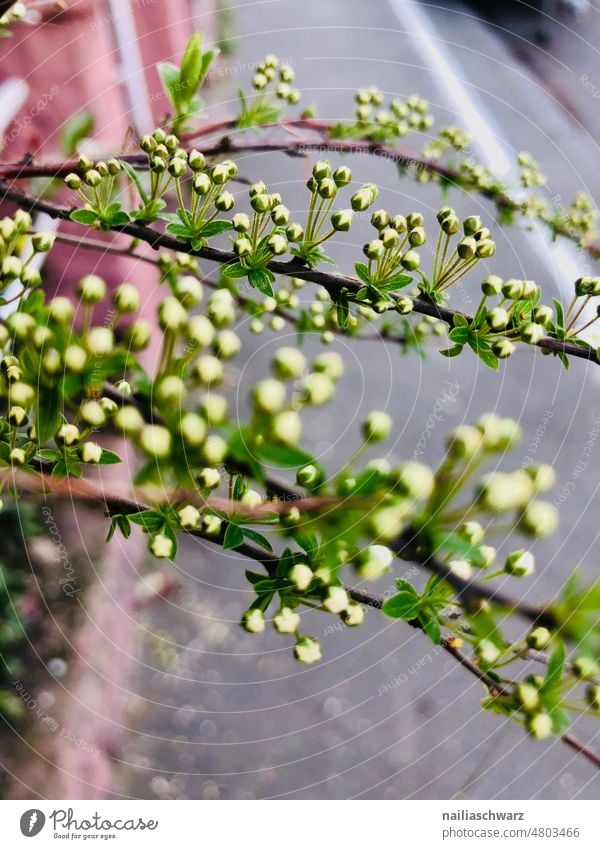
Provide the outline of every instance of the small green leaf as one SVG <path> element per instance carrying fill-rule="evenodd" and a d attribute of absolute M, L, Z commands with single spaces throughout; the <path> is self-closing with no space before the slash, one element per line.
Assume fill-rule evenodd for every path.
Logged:
<path fill-rule="evenodd" d="M 251 540 L 258 545 L 263 548 L 270 552 L 274 551 L 273 550 L 272 545 L 266 537 L 259 533 L 251 529 L 247 528 L 243 528 L 242 530 L 245 537 Z"/>
<path fill-rule="evenodd" d="M 277 466 L 291 468 L 295 468 L 313 463 L 314 459 L 311 455 L 296 446 L 292 446 L 273 442 L 265 442 L 257 448 L 261 460 L 271 463 Z"/>
<path fill-rule="evenodd" d="M 457 356 L 462 352 L 464 346 L 460 344 L 457 344 L 448 349 L 440 350 L 441 355 L 449 358 Z"/>
<path fill-rule="evenodd" d="M 73 221 L 77 223 L 91 226 L 97 222 L 99 217 L 97 212 L 91 209 L 79 209 L 71 212 L 69 217 Z"/>
<path fill-rule="evenodd" d="M 100 461 L 100 465 L 116 464 L 121 462 L 121 458 L 115 453 L 107 449 L 102 448 L 102 453 Z"/>
<path fill-rule="evenodd" d="M 565 649 L 563 643 L 559 642 L 550 657 L 541 691 L 547 693 L 556 688 L 560 683 L 564 668 L 566 657 Z"/>
<path fill-rule="evenodd" d="M 62 399 L 59 386 L 52 387 L 40 387 L 35 410 L 35 426 L 38 437 L 39 443 L 42 444 L 49 440 L 56 433 L 60 426 L 62 421 L 61 410 Z"/>
<path fill-rule="evenodd" d="M 422 626 L 424 631 L 430 638 L 434 644 L 439 645 L 441 642 L 441 631 L 439 623 L 434 613 L 429 608 L 422 608 L 418 614 L 418 618 Z"/>
<path fill-rule="evenodd" d="M 149 198 L 143 187 L 136 171 L 129 163 L 123 160 L 119 160 L 123 169 L 135 185 L 139 195 L 144 205 L 147 206 L 149 202 Z"/>
<path fill-rule="evenodd" d="M 271 284 L 274 282 L 275 278 L 271 271 L 265 268 L 256 268 L 258 269 L 253 269 L 248 272 L 248 279 L 251 285 L 257 289 L 263 294 L 267 296 L 273 296 L 273 289 Z"/>
<path fill-rule="evenodd" d="M 129 514 L 128 518 L 132 522 L 140 526 L 148 533 L 156 533 L 162 530 L 165 522 L 165 519 L 163 515 L 157 511 L 149 510 L 145 510 L 137 513 Z"/>
<path fill-rule="evenodd" d="M 420 601 L 416 593 L 412 592 L 403 591 L 388 599 L 383 603 L 382 608 L 383 613 L 389 617 L 395 619 L 410 620 L 415 618 L 419 612 Z"/>
<path fill-rule="evenodd" d="M 225 549 L 234 549 L 243 543 L 244 538 L 244 534 L 241 528 L 237 525 L 230 522 L 227 526 L 224 536 L 222 547 Z"/>
<path fill-rule="evenodd" d="M 368 285 L 371 284 L 371 277 L 368 271 L 368 267 L 363 263 L 356 262 L 355 265 L 355 270 L 357 275 L 362 281 Z"/>

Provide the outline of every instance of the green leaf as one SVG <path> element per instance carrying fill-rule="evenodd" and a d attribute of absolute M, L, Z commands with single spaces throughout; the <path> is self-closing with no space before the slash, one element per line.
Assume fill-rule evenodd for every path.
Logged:
<path fill-rule="evenodd" d="M 453 318 L 454 327 L 468 327 L 469 325 L 468 321 L 467 321 L 466 317 L 459 313 L 456 313 Z"/>
<path fill-rule="evenodd" d="M 559 642 L 550 657 L 541 691 L 547 693 L 557 688 L 561 680 L 564 668 L 566 657 L 565 649 L 563 643 Z"/>
<path fill-rule="evenodd" d="M 181 86 L 180 85 L 180 71 L 178 67 L 172 63 L 168 62 L 157 63 L 156 68 L 165 91 L 174 108 L 179 111 Z"/>
<path fill-rule="evenodd" d="M 221 273 L 223 277 L 232 279 L 246 277 L 248 274 L 248 270 L 238 261 L 232 263 L 226 264 L 221 267 Z"/>
<path fill-rule="evenodd" d="M 62 421 L 61 412 L 61 394 L 59 386 L 52 387 L 40 387 L 35 410 L 35 426 L 38 437 L 39 443 L 42 444 L 49 440 L 56 433 L 60 426 Z"/>
<path fill-rule="evenodd" d="M 555 307 L 558 327 L 564 328 L 564 312 L 562 304 L 557 298 L 553 298 L 553 302 Z"/>
<path fill-rule="evenodd" d="M 434 613 L 427 608 L 422 608 L 418 614 L 418 618 L 422 626 L 424 631 L 430 638 L 434 644 L 439 645 L 441 642 L 441 631 L 439 623 Z"/>
<path fill-rule="evenodd" d="M 202 35 L 196 31 L 190 38 L 187 44 L 181 63 L 179 76 L 179 80 L 181 88 L 180 98 L 180 102 L 188 103 L 195 94 L 200 83 L 202 64 Z"/>
<path fill-rule="evenodd" d="M 388 599 L 383 603 L 382 608 L 383 613 L 393 619 L 411 620 L 415 618 L 419 612 L 420 600 L 415 591 L 409 592 L 404 590 L 396 595 Z"/>
<path fill-rule="evenodd" d="M 448 349 L 440 350 L 441 355 L 449 358 L 457 356 L 462 352 L 464 346 L 460 344 L 457 344 Z"/>
<path fill-rule="evenodd" d="M 274 281 L 275 277 L 272 272 L 265 268 L 256 268 L 258 269 L 253 269 L 248 272 L 248 279 L 251 285 L 257 289 L 263 294 L 267 296 L 273 296 L 273 290 L 271 285 Z"/>
<path fill-rule="evenodd" d="M 451 330 L 449 334 L 449 338 L 454 342 L 461 345 L 465 343 L 469 340 L 470 331 L 468 327 L 464 326 L 458 326 Z"/>
<path fill-rule="evenodd" d="M 258 545 L 263 548 L 270 552 L 274 551 L 270 542 L 266 537 L 259 533 L 251 529 L 247 528 L 243 528 L 242 530 L 245 537 L 251 540 Z"/>
<path fill-rule="evenodd" d="M 151 510 L 145 510 L 137 513 L 129 514 L 128 518 L 132 522 L 142 527 L 146 533 L 156 533 L 162 530 L 165 523 L 165 519 L 163 515 L 157 511 Z"/>
<path fill-rule="evenodd" d="M 227 526 L 224 536 L 222 547 L 225 549 L 234 549 L 243 543 L 244 539 L 244 534 L 241 528 L 237 525 L 230 522 Z"/>
<path fill-rule="evenodd" d="M 149 202 L 149 198 L 143 187 L 136 171 L 129 163 L 123 160 L 119 160 L 123 169 L 135 185 L 139 195 L 144 205 L 147 206 Z"/>
<path fill-rule="evenodd" d="M 85 138 L 90 136 L 94 129 L 95 120 L 92 112 L 83 110 L 70 117 L 63 125 L 60 132 L 60 147 L 66 158 L 76 153 L 79 142 Z"/>
<path fill-rule="evenodd" d="M 121 462 L 121 458 L 115 453 L 105 448 L 102 448 L 102 453 L 100 461 L 100 465 L 116 464 Z"/>
<path fill-rule="evenodd" d="M 356 262 L 355 265 L 355 270 L 358 277 L 365 283 L 369 285 L 371 284 L 371 277 L 368 271 L 368 267 L 363 263 Z"/>
<path fill-rule="evenodd" d="M 69 217 L 74 222 L 90 226 L 96 223 L 99 217 L 97 212 L 91 209 L 79 209 L 71 212 Z"/>
<path fill-rule="evenodd" d="M 292 446 L 273 442 L 266 442 L 256 448 L 258 452 L 260 459 L 278 466 L 289 468 L 295 468 L 314 463 L 314 457 L 296 446 Z"/>
<path fill-rule="evenodd" d="M 232 225 L 231 222 L 223 220 L 215 220 L 205 225 L 199 232 L 197 235 L 201 235 L 202 237 L 207 238 L 217 235 L 232 229 Z"/>
<path fill-rule="evenodd" d="M 342 329 L 346 329 L 348 327 L 349 317 L 349 307 L 347 298 L 340 296 L 336 303 L 336 307 L 337 319 L 339 324 Z"/>

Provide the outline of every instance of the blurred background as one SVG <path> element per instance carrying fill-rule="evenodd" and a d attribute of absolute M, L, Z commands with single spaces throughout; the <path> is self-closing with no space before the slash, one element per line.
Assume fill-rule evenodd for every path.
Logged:
<path fill-rule="evenodd" d="M 237 624 L 247 598 L 241 559 L 192 539 L 181 547 L 176 565 L 160 572 L 115 539 L 108 558 L 92 539 L 106 531 L 85 518 L 68 553 L 81 591 L 67 601 L 57 586 L 56 546 L 64 526 L 57 518 L 57 534 L 46 524 L 23 564 L 28 606 L 16 612 L 25 632 L 24 663 L 2 683 L 8 695 L 0 740 L 2 793 L 7 797 L 88 798 L 597 798 L 599 783 L 592 767 L 557 741 L 535 743 L 516 726 L 481 711 L 482 688 L 412 629 L 370 613 L 361 629 L 342 631 L 316 610 L 304 614 L 307 630 L 322 642 L 324 659 L 315 667 L 298 667 L 278 635 L 248 636 Z M 584 2 L 414 2 L 410 0 L 232 0 L 226 4 L 209 0 L 112 0 L 108 2 L 72 2 L 58 15 L 54 4 L 35 4 L 46 23 L 20 26 L 2 45 L 0 97 L 4 161 L 16 161 L 29 152 L 48 159 L 65 150 L 65 126 L 80 109 L 91 115 L 94 144 L 122 146 L 129 130 L 147 133 L 168 111 L 153 66 L 159 60 L 178 61 L 192 29 L 201 29 L 223 52 L 203 94 L 211 120 L 236 114 L 238 87 L 247 88 L 254 65 L 270 52 L 293 65 L 304 104 L 315 103 L 321 118 L 337 121 L 351 116 L 355 89 L 375 84 L 389 97 L 424 96 L 430 103 L 438 127 L 453 123 L 474 135 L 473 157 L 493 168 L 509 185 L 517 185 L 516 154 L 530 150 L 549 176 L 548 195 L 565 208 L 579 189 L 599 200 L 600 4 Z M 538 603 L 555 597 L 576 564 L 589 579 L 597 574 L 600 402 L 597 366 L 574 361 L 568 374 L 551 358 L 520 351 L 494 376 L 474 357 L 441 358 L 433 345 L 425 360 L 376 343 L 336 344 L 348 365 L 335 405 L 313 414 L 306 436 L 330 470 L 340 466 L 359 441 L 359 423 L 371 409 L 388 409 L 396 425 L 390 460 L 410 458 L 425 437 L 425 462 L 436 464 L 448 429 L 490 410 L 521 421 L 523 445 L 501 463 L 512 469 L 533 459 L 554 464 L 560 481 L 572 483 L 566 494 L 554 493 L 561 520 L 558 535 L 535 545 L 540 566 L 534 580 L 510 589 Z M 448 198 L 461 215 L 479 214 L 494 232 L 499 251 L 488 267 L 503 277 L 535 278 L 550 296 L 567 298 L 574 278 L 592 271 L 589 258 L 563 241 L 552 245 L 541 231 L 498 227 L 490 204 L 453 190 Z M 382 188 L 378 204 L 392 212 L 421 211 L 430 221 L 441 204 L 438 187 L 420 184 L 381 158 L 349 157 L 356 183 L 371 179 Z M 249 153 L 237 159 L 241 174 L 252 181 L 263 177 L 296 213 L 305 205 L 304 182 L 314 159 Z M 253 338 L 241 329 L 248 346 L 242 381 L 259 377 L 276 347 L 296 338 L 293 330 Z M 145 269 L 124 267 L 105 257 L 95 270 L 113 281 L 134 278 L 151 296 L 156 285 Z M 64 253 L 50 285 L 67 291 L 91 259 Z M 348 272 L 367 231 L 358 226 L 337 243 L 337 264 Z M 456 308 L 473 309 L 477 283 L 467 283 L 454 297 Z M 384 592 L 411 564 L 398 564 L 377 589 Z M 575 733 L 598 747 L 597 730 L 581 723 Z M 43 93 L 53 104 L 24 122 Z M 247 404 L 242 390 L 234 400 L 243 415 Z M 320 342 L 308 340 L 309 351 L 320 351 Z M 516 547 L 507 536 L 500 548 Z"/>

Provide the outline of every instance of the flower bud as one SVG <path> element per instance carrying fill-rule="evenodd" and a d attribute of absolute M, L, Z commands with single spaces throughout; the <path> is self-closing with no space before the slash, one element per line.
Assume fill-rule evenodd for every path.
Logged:
<path fill-rule="evenodd" d="M 79 449 L 79 455 L 82 461 L 82 462 L 96 464 L 100 463 L 102 456 L 102 450 L 101 446 L 93 442 L 89 441 L 82 444 Z"/>
<path fill-rule="evenodd" d="M 294 655 L 299 662 L 310 664 L 321 660 L 322 655 L 320 645 L 317 640 L 310 637 L 303 637 L 299 639 L 294 648 Z"/>
<path fill-rule="evenodd" d="M 329 161 L 325 160 L 321 160 L 314 165 L 312 170 L 312 174 L 316 181 L 320 181 L 331 176 L 331 166 Z"/>
<path fill-rule="evenodd" d="M 302 423 L 298 414 L 294 411 L 284 411 L 277 414 L 273 420 L 272 427 L 272 434 L 274 438 L 283 443 L 293 445 L 297 443 L 300 438 L 302 431 Z"/>
<path fill-rule="evenodd" d="M 82 278 L 78 285 L 78 292 L 84 304 L 94 304 L 103 300 L 106 295 L 106 285 L 103 279 L 96 275 L 90 274 Z"/>
<path fill-rule="evenodd" d="M 273 617 L 273 623 L 276 630 L 282 634 L 286 634 L 295 633 L 298 629 L 300 625 L 300 616 L 291 607 L 281 607 Z"/>
<path fill-rule="evenodd" d="M 540 325 L 532 322 L 522 326 L 520 329 L 520 335 L 522 340 L 529 344 L 536 345 L 544 338 L 545 334 L 544 328 Z"/>
<path fill-rule="evenodd" d="M 177 515 L 180 523 L 183 528 L 194 529 L 199 527 L 200 519 L 200 511 L 192 505 L 187 505 L 179 510 L 178 510 Z"/>
<path fill-rule="evenodd" d="M 212 185 L 209 175 L 205 173 L 199 173 L 194 178 L 192 184 L 193 191 L 199 196 L 206 196 L 211 189 Z"/>
<path fill-rule="evenodd" d="M 138 290 L 133 284 L 127 283 L 122 283 L 115 291 L 113 295 L 113 302 L 118 312 L 125 313 L 137 312 L 140 307 L 140 299 Z"/>
<path fill-rule="evenodd" d="M 231 323 L 235 317 L 234 299 L 230 292 L 226 289 L 219 289 L 208 299 L 206 314 L 215 326 L 221 327 Z"/>
<path fill-rule="evenodd" d="M 419 268 L 421 261 L 420 255 L 417 251 L 413 250 L 409 250 L 403 255 L 401 259 L 401 263 L 402 267 L 409 271 L 413 271 Z"/>
<path fill-rule="evenodd" d="M 532 630 L 527 636 L 526 640 L 528 647 L 537 650 L 543 650 L 547 648 L 551 642 L 552 636 L 549 630 L 545 627 L 539 626 Z"/>
<path fill-rule="evenodd" d="M 549 326 L 552 323 L 554 315 L 552 308 L 548 306 L 542 305 L 535 308 L 532 313 L 532 317 L 535 323 L 545 328 Z"/>
<path fill-rule="evenodd" d="M 213 392 L 204 394 L 200 399 L 200 410 L 207 422 L 211 425 L 218 426 L 224 424 L 227 419 L 227 402 L 224 397 Z"/>
<path fill-rule="evenodd" d="M 517 300 L 521 298 L 523 294 L 523 280 L 509 279 L 502 285 L 502 294 L 507 298 L 513 300 Z"/>
<path fill-rule="evenodd" d="M 50 316 L 52 319 L 62 324 L 67 324 L 71 322 L 75 313 L 75 309 L 71 302 L 68 298 L 61 296 L 52 299 L 48 305 Z"/>
<path fill-rule="evenodd" d="M 348 595 L 345 589 L 340 586 L 329 586 L 322 602 L 323 608 L 327 611 L 334 614 L 339 614 L 347 608 L 349 601 Z"/>
<path fill-rule="evenodd" d="M 458 217 L 454 214 L 450 214 L 441 221 L 440 226 L 443 232 L 447 235 L 454 235 L 459 232 L 460 228 L 460 221 Z"/>
<path fill-rule="evenodd" d="M 486 319 L 491 329 L 496 331 L 501 330 L 507 327 L 510 321 L 509 313 L 504 309 L 500 307 L 495 307 L 487 313 Z"/>
<path fill-rule="evenodd" d="M 178 157 L 173 157 L 170 161 L 167 169 L 170 175 L 175 178 L 178 179 L 182 178 L 185 174 L 187 170 L 186 162 L 182 159 Z"/>
<path fill-rule="evenodd" d="M 94 400 L 89 400 L 82 404 L 79 411 L 81 417 L 85 423 L 93 427 L 101 427 L 106 421 L 106 415 L 99 402 Z"/>
<path fill-rule="evenodd" d="M 9 423 L 14 427 L 20 427 L 27 423 L 27 412 L 23 407 L 15 405 L 9 409 L 7 418 Z"/>
<path fill-rule="evenodd" d="M 29 337 L 35 327 L 35 319 L 29 313 L 18 311 L 17 312 L 11 313 L 6 320 L 7 325 L 12 334 L 18 339 L 23 340 Z"/>
<path fill-rule="evenodd" d="M 33 387 L 24 382 L 18 380 L 10 385 L 9 394 L 9 400 L 11 405 L 21 406 L 25 408 L 29 408 L 33 402 L 36 393 Z"/>
<path fill-rule="evenodd" d="M 586 689 L 585 693 L 585 697 L 588 704 L 593 710 L 597 712 L 600 711 L 600 686 L 596 685 L 589 685 Z"/>
<path fill-rule="evenodd" d="M 210 467 L 205 467 L 199 471 L 197 478 L 199 486 L 204 489 L 215 489 L 221 484 L 221 477 L 218 469 Z"/>
<path fill-rule="evenodd" d="M 278 348 L 275 354 L 272 364 L 273 370 L 278 377 L 284 380 L 297 378 L 301 376 L 305 370 L 307 365 L 305 356 L 296 348 L 289 346 Z"/>
<path fill-rule="evenodd" d="M 372 213 L 370 221 L 373 227 L 380 231 L 384 229 L 390 225 L 391 219 L 389 214 L 385 209 L 379 209 Z"/>
<path fill-rule="evenodd" d="M 429 467 L 421 463 L 414 461 L 410 461 L 401 465 L 393 474 L 400 492 L 404 495 L 412 499 L 421 500 L 426 500 L 432 494 L 435 482 L 434 474 Z"/>
<path fill-rule="evenodd" d="M 361 428 L 363 437 L 365 440 L 374 442 L 383 441 L 389 438 L 393 424 L 391 416 L 384 412 L 374 411 L 369 414 L 363 423 Z"/>
<path fill-rule="evenodd" d="M 587 656 L 579 656 L 572 662 L 572 670 L 576 677 L 583 680 L 591 680 L 600 676 L 600 668 L 594 658 Z"/>
<path fill-rule="evenodd" d="M 149 549 L 156 558 L 163 559 L 171 559 L 174 552 L 174 545 L 172 539 L 162 533 L 158 533 L 152 537 L 149 545 Z"/>
<path fill-rule="evenodd" d="M 353 627 L 361 625 L 364 622 L 365 614 L 363 607 L 359 603 L 353 602 L 349 602 L 348 606 L 341 613 L 341 618 L 344 624 L 349 627 Z"/>
<path fill-rule="evenodd" d="M 17 279 L 21 276 L 23 269 L 22 263 L 17 256 L 6 256 L 2 262 L 1 272 L 3 277 L 9 280 Z"/>
<path fill-rule="evenodd" d="M 283 408 L 286 398 L 286 388 L 285 384 L 278 380 L 270 378 L 259 381 L 255 386 L 253 392 L 254 403 L 257 408 L 263 412 L 270 414 L 274 414 L 278 412 Z"/>
<path fill-rule="evenodd" d="M 369 546 L 358 555 L 356 562 L 356 569 L 361 578 L 366 581 L 378 580 L 388 571 L 394 556 L 392 551 L 386 546 L 376 544 Z"/>
<path fill-rule="evenodd" d="M 14 448 L 10 451 L 9 458 L 12 465 L 21 466 L 25 464 L 26 460 L 26 455 L 23 449 L 19 448 Z"/>
<path fill-rule="evenodd" d="M 316 372 L 308 375 L 304 378 L 301 384 L 301 389 L 303 394 L 303 398 L 306 403 L 318 406 L 323 404 L 330 400 L 335 390 L 333 382 L 327 375 L 323 373 Z"/>
<path fill-rule="evenodd" d="M 308 565 L 304 563 L 296 563 L 291 569 L 288 575 L 288 579 L 294 586 L 298 590 L 302 592 L 308 588 L 312 581 L 314 576 L 312 571 Z"/>
<path fill-rule="evenodd" d="M 354 211 L 364 211 L 376 201 L 378 194 L 378 188 L 373 184 L 366 184 L 351 196 L 351 206 Z"/>
<path fill-rule="evenodd" d="M 459 243 L 456 249 L 456 251 L 459 257 L 464 260 L 472 260 L 476 255 L 477 247 L 477 243 L 475 239 L 471 237 L 464 237 Z"/>
<path fill-rule="evenodd" d="M 233 229 L 237 232 L 242 233 L 246 233 L 250 228 L 250 219 L 246 213 L 238 213 L 233 216 L 232 221 Z"/>
<path fill-rule="evenodd" d="M 349 184 L 352 180 L 352 173 L 349 167 L 344 166 L 340 166 L 333 172 L 333 178 L 338 188 L 342 188 Z"/>
<path fill-rule="evenodd" d="M 79 428 L 72 424 L 63 424 L 59 429 L 55 436 L 55 441 L 60 445 L 70 447 L 78 443 L 80 436 Z"/>
<path fill-rule="evenodd" d="M 549 502 L 539 501 L 533 501 L 525 508 L 519 522 L 519 527 L 523 532 L 535 537 L 543 537 L 551 535 L 555 532 L 558 525 L 558 512 L 554 505 Z"/>
<path fill-rule="evenodd" d="M 140 445 L 142 449 L 148 456 L 160 459 L 165 459 L 170 455 L 171 449 L 171 434 L 166 428 L 160 425 L 145 424 L 140 434 Z"/>
<path fill-rule="evenodd" d="M 55 235 L 48 232 L 38 232 L 32 235 L 31 241 L 34 252 L 47 252 L 51 250 L 55 242 Z"/>
<path fill-rule="evenodd" d="M 542 739 L 546 738 L 552 734 L 553 728 L 552 720 L 549 714 L 541 711 L 540 713 L 534 714 L 528 717 L 525 723 L 525 726 L 529 734 L 535 739 Z"/>
<path fill-rule="evenodd" d="M 500 293 L 502 285 L 502 279 L 496 275 L 490 275 L 484 279 L 481 285 L 481 289 L 484 295 L 489 296 L 494 296 Z"/>
<path fill-rule="evenodd" d="M 527 577 L 534 573 L 535 567 L 535 560 L 532 552 L 521 550 L 510 553 L 505 561 L 504 571 L 508 574 L 518 577 Z"/>
<path fill-rule="evenodd" d="M 197 315 L 190 319 L 187 331 L 190 341 L 202 349 L 209 347 L 212 343 L 215 337 L 215 328 L 209 319 L 205 316 L 201 315 Z"/>
<path fill-rule="evenodd" d="M 539 689 L 532 684 L 527 682 L 520 682 L 515 688 L 514 692 L 515 698 L 523 711 L 527 713 L 531 713 L 539 707 L 541 702 Z"/>
<path fill-rule="evenodd" d="M 282 235 L 274 232 L 267 240 L 267 246 L 274 255 L 282 255 L 287 251 L 288 247 L 287 239 Z"/>
<path fill-rule="evenodd" d="M 188 322 L 188 313 L 175 296 L 169 296 L 159 305 L 158 312 L 159 325 L 163 331 L 167 330 L 175 332 L 180 331 L 185 328 Z"/>
<path fill-rule="evenodd" d="M 477 242 L 476 252 L 477 258 L 489 258 L 493 256 L 496 252 L 496 245 L 494 241 L 490 239 L 484 239 Z"/>
<path fill-rule="evenodd" d="M 224 374 L 224 367 L 220 360 L 213 356 L 209 355 L 202 355 L 196 363 L 194 369 L 195 375 L 200 384 L 208 387 L 212 385 L 217 385 L 223 380 Z"/>
<path fill-rule="evenodd" d="M 476 521 L 468 521 L 461 524 L 458 529 L 458 534 L 471 545 L 475 546 L 482 542 L 484 538 L 484 530 L 481 524 Z"/>
<path fill-rule="evenodd" d="M 453 459 L 471 459 L 480 451 L 483 446 L 483 440 L 482 435 L 477 428 L 469 425 L 461 425 L 451 432 L 447 441 L 447 448 L 449 456 Z"/>
<path fill-rule="evenodd" d="M 488 639 L 483 639 L 476 645 L 475 652 L 482 666 L 487 667 L 493 666 L 501 656 L 501 649 L 496 646 L 495 643 Z"/>
<path fill-rule="evenodd" d="M 141 431 L 145 424 L 145 422 L 139 410 L 135 407 L 128 405 L 120 408 L 115 414 L 114 421 L 116 427 L 128 436 L 135 436 Z"/>
<path fill-rule="evenodd" d="M 369 259 L 374 260 L 380 259 L 383 255 L 385 250 L 384 243 L 379 239 L 374 239 L 363 246 L 363 252 Z"/>
<path fill-rule="evenodd" d="M 331 215 L 331 222 L 334 229 L 339 232 L 348 232 L 351 226 L 353 215 L 352 209 L 346 209 L 342 210 L 338 210 Z"/>
<path fill-rule="evenodd" d="M 74 191 L 78 191 L 81 186 L 81 178 L 75 173 L 71 173 L 66 176 L 64 181 L 67 187 Z"/>
<path fill-rule="evenodd" d="M 42 283 L 42 277 L 40 271 L 36 268 L 32 266 L 28 266 L 22 269 L 21 282 L 25 288 L 38 288 Z"/>
<path fill-rule="evenodd" d="M 104 356 L 112 352 L 114 345 L 114 334 L 108 327 L 93 327 L 88 333 L 85 340 L 86 346 L 89 352 L 97 356 Z"/>
<path fill-rule="evenodd" d="M 470 236 L 474 235 L 477 231 L 481 229 L 482 225 L 482 221 L 480 216 L 474 215 L 468 217 L 464 219 L 463 224 L 463 228 L 465 236 Z"/>
<path fill-rule="evenodd" d="M 337 380 L 344 374 L 344 362 L 340 356 L 334 351 L 327 351 L 323 354 L 319 354 L 312 366 L 314 371 L 327 375 L 332 380 Z"/>
<path fill-rule="evenodd" d="M 269 195 L 265 194 L 256 194 L 252 196 L 251 195 L 250 204 L 253 210 L 258 213 L 261 214 L 270 210 L 271 204 Z"/>
<path fill-rule="evenodd" d="M 220 211 L 228 212 L 233 208 L 235 204 L 235 200 L 232 194 L 228 191 L 224 191 L 217 196 L 214 203 L 216 209 Z"/>
<path fill-rule="evenodd" d="M 223 438 L 215 434 L 207 438 L 202 448 L 202 456 L 205 463 L 211 466 L 216 466 L 224 461 L 227 455 L 227 444 Z"/>
<path fill-rule="evenodd" d="M 173 287 L 173 293 L 179 302 L 187 309 L 198 304 L 202 300 L 203 294 L 203 290 L 202 283 L 195 277 L 191 275 L 187 275 L 178 278 Z"/>
<path fill-rule="evenodd" d="M 415 227 L 410 231 L 409 236 L 409 243 L 413 246 L 421 246 L 425 243 L 426 239 L 426 235 L 425 231 L 423 227 Z"/>
<path fill-rule="evenodd" d="M 494 355 L 500 359 L 507 358 L 513 354 L 516 346 L 507 339 L 498 339 L 493 342 L 491 347 Z"/>

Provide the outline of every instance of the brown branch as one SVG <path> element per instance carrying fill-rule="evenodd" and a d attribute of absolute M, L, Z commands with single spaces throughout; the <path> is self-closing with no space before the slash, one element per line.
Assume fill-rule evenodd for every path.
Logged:
<path fill-rule="evenodd" d="M 129 223 L 111 229 L 115 232 L 121 232 L 146 243 L 156 250 L 163 248 L 199 257 L 220 264 L 225 264 L 238 261 L 234 253 L 207 246 L 195 251 L 187 244 L 139 223 Z M 289 261 L 271 261 L 267 266 L 273 273 L 302 279 L 323 286 L 335 301 L 343 291 L 355 295 L 362 289 L 362 283 L 355 278 L 311 269 L 296 260 Z M 44 212 L 54 218 L 68 220 L 71 212 L 70 208 L 39 199 L 0 183 L 0 192 L 3 198 L 11 200 L 26 210 Z M 575 343 L 564 342 L 545 336 L 536 346 L 554 353 L 562 353 L 598 364 L 600 362 L 594 349 L 583 347 Z M 472 316 L 450 308 L 437 305 L 420 296 L 412 298 L 414 312 L 437 318 L 452 327 L 455 315 L 462 315 L 468 322 L 472 322 Z"/>

